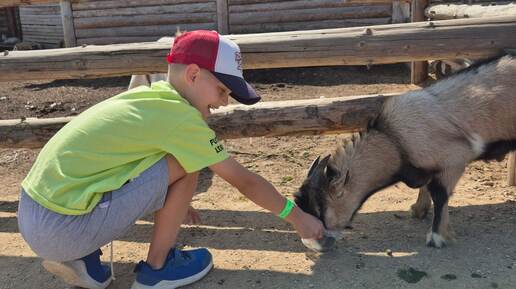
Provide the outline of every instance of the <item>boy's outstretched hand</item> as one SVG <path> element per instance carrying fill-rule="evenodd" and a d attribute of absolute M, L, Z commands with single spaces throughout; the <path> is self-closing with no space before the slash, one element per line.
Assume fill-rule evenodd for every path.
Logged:
<path fill-rule="evenodd" d="M 277 214 L 283 209 L 286 200 L 268 181 L 239 164 L 239 163 L 231 157 L 209 167 L 212 171 L 235 187 L 248 198 L 256 204 L 268 210 Z M 320 239 L 323 237 L 324 229 L 322 222 L 313 216 L 304 212 L 299 207 L 294 206 L 293 211 L 284 219 L 294 226 L 300 237 L 304 239 Z"/>
<path fill-rule="evenodd" d="M 303 239 L 319 239 L 323 238 L 324 227 L 321 221 L 313 216 L 304 212 L 300 208 L 296 206 L 292 211 L 290 215 L 285 219 L 292 224 L 296 230 L 299 236 Z"/>

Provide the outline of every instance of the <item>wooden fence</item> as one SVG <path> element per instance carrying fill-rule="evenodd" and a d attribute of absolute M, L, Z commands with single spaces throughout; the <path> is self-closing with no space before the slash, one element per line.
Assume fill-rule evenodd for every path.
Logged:
<path fill-rule="evenodd" d="M 225 35 L 239 44 L 244 58 L 244 68 L 302 67 L 307 66 L 342 65 L 360 65 L 457 58 L 487 57 L 499 54 L 505 48 L 516 47 L 516 38 L 507 36 L 516 35 L 516 16 L 508 17 L 479 18 L 396 24 L 366 27 L 238 35 Z M 52 50 L 18 51 L 0 55 L 0 81 L 16 81 L 23 73 L 24 79 L 48 79 L 97 77 L 166 72 L 166 63 L 164 59 L 170 48 L 169 42 L 138 43 L 79 47 Z"/>
<path fill-rule="evenodd" d="M 335 98 L 284 101 L 264 102 L 258 103 L 252 106 L 238 105 L 232 105 L 218 110 L 210 116 L 208 123 L 210 127 L 216 131 L 218 137 L 222 139 L 230 139 L 246 137 L 309 134 L 336 133 L 358 131 L 367 125 L 367 120 L 378 114 L 382 104 L 387 97 L 393 97 L 393 93 L 388 95 L 375 95 Z M 27 147 L 38 148 L 43 146 L 53 134 L 74 117 L 59 117 L 61 118 L 45 119 L 0 120 L 0 148 L 19 147 Z"/>

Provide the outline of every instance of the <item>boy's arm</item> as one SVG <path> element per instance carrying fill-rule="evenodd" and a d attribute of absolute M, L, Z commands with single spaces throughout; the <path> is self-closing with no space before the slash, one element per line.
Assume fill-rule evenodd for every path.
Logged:
<path fill-rule="evenodd" d="M 283 210 L 286 200 L 270 183 L 260 176 L 250 171 L 238 163 L 238 162 L 231 157 L 210 167 L 210 169 L 215 173 L 235 187 L 245 196 L 258 205 L 268 210 L 277 215 Z M 296 206 L 285 219 L 294 226 L 301 238 L 312 239 L 320 239 L 323 235 L 323 227 L 322 222 L 311 215 L 304 212 Z"/>

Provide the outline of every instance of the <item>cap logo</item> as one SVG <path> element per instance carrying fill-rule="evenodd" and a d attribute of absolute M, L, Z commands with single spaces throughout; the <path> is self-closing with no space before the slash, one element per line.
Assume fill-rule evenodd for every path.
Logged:
<path fill-rule="evenodd" d="M 241 71 L 242 71 L 243 67 L 242 69 L 242 60 L 241 53 L 239 51 L 235 51 L 235 60 L 237 64 L 237 69 Z"/>

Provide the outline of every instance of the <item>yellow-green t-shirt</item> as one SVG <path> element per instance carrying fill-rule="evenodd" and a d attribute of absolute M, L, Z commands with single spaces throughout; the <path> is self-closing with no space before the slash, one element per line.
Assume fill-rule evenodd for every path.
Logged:
<path fill-rule="evenodd" d="M 51 138 L 41 151 L 29 173 L 23 181 L 22 186 L 29 196 L 43 206 L 58 213 L 69 215 L 79 215 L 91 212 L 101 198 L 103 193 L 120 188 L 126 181 L 135 177 L 154 164 L 168 153 L 173 155 L 188 173 L 194 172 L 228 158 L 227 153 L 217 141 L 214 131 L 210 129 L 202 117 L 201 113 L 180 96 L 168 82 L 163 81 L 154 83 L 149 87 L 141 86 L 118 95 L 92 106 L 67 124 Z"/>

